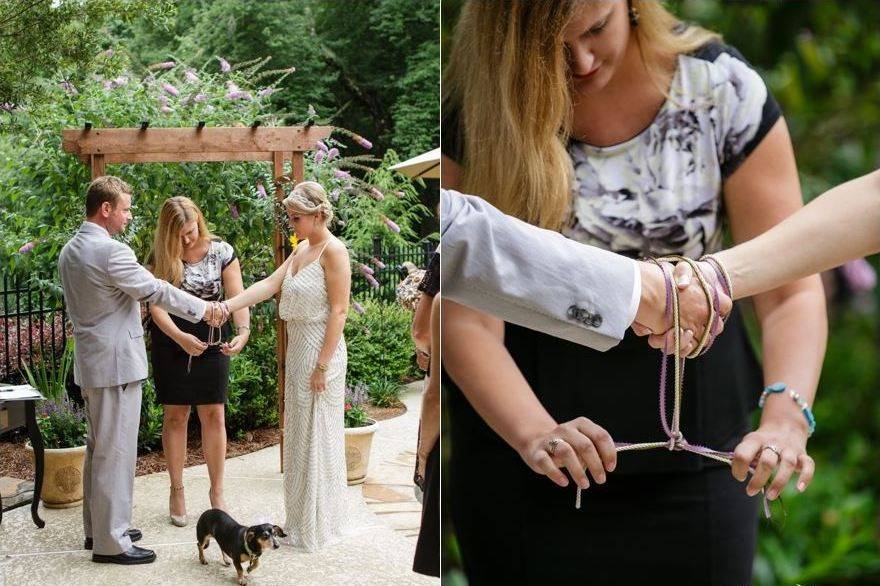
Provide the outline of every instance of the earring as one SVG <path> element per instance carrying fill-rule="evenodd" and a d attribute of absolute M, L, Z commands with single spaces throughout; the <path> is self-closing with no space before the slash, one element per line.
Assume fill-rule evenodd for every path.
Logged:
<path fill-rule="evenodd" d="M 640 15 L 638 9 L 633 7 L 630 3 L 628 10 L 628 14 L 630 23 L 632 28 L 638 27 L 639 17 Z"/>

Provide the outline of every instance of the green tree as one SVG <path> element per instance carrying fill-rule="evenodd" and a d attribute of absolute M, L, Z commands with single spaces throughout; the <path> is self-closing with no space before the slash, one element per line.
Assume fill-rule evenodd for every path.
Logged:
<path fill-rule="evenodd" d="M 173 0 L 11 0 L 0 3 L 0 104 L 28 105 L 47 98 L 47 85 L 60 80 L 53 79 L 60 70 L 69 71 L 67 79 L 75 84 L 80 83 L 107 40 L 102 27 L 111 18 L 126 21 L 138 15 L 146 21 L 155 22 L 169 17 L 173 11 Z"/>

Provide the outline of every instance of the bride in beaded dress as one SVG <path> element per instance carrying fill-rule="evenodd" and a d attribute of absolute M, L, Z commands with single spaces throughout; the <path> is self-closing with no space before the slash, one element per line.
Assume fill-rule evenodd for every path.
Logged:
<path fill-rule="evenodd" d="M 344 536 L 347 517 L 343 411 L 347 362 L 347 353 L 343 330 L 347 314 L 351 280 L 348 252 L 344 244 L 332 235 L 327 227 L 334 214 L 323 187 L 315 182 L 304 182 L 297 185 L 283 202 L 296 236 L 305 241 L 271 276 L 253 285 L 240 295 L 226 301 L 230 311 L 265 300 L 280 291 L 279 317 L 286 322 L 287 332 L 283 458 L 284 472 L 285 529 L 291 545 L 302 551 L 316 551 Z"/>

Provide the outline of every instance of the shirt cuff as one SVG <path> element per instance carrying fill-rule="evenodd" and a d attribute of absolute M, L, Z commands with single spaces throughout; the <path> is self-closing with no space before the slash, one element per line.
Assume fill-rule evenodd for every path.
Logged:
<path fill-rule="evenodd" d="M 626 324 L 627 323 L 631 325 L 635 320 L 640 302 L 641 296 L 641 291 L 642 287 L 640 270 L 638 261 L 634 261 L 633 264 L 634 275 L 633 290 L 628 312 Z"/>

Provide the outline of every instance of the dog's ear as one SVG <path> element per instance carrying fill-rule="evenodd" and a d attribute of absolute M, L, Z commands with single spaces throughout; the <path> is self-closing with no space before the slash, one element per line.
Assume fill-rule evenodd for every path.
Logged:
<path fill-rule="evenodd" d="M 253 529 L 249 528 L 246 532 L 245 537 L 245 541 L 248 542 L 252 541 L 256 532 Z"/>
<path fill-rule="evenodd" d="M 275 536 L 280 537 L 287 537 L 287 535 L 283 532 L 282 528 L 274 524 L 273 528 L 273 532 Z"/>

